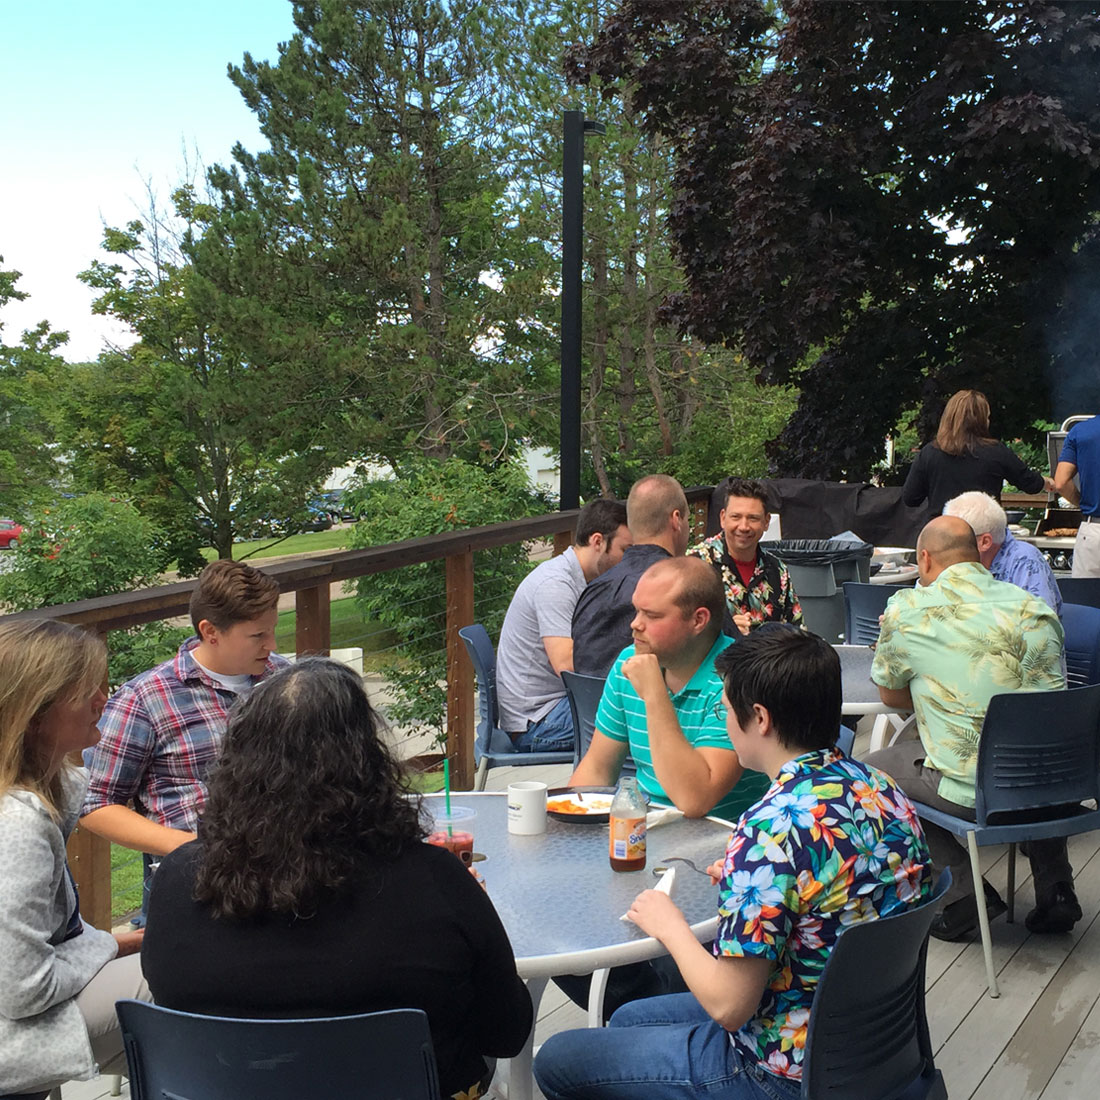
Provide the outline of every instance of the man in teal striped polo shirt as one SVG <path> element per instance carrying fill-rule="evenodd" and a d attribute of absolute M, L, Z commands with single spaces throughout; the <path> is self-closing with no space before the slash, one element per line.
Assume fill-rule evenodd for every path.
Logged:
<path fill-rule="evenodd" d="M 733 641 L 720 633 L 725 598 L 716 573 L 700 559 L 683 557 L 656 562 L 640 578 L 633 597 L 635 616 L 631 625 L 634 643 L 622 652 L 609 673 L 597 715 L 592 743 L 570 780 L 571 785 L 610 785 L 616 782 L 628 749 L 636 764 L 640 787 L 655 801 L 674 805 L 692 818 L 712 814 L 734 821 L 765 792 L 769 782 L 762 774 L 743 770 L 727 734 L 721 703 L 722 683 L 714 668 L 715 657 Z"/>

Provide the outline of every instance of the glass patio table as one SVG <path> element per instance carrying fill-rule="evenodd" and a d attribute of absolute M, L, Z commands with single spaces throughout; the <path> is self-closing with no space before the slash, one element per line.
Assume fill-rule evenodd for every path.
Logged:
<path fill-rule="evenodd" d="M 723 855 L 732 825 L 717 818 L 678 818 L 649 830 L 646 869 L 618 874 L 610 869 L 608 854 L 608 826 L 548 819 L 546 834 L 520 837 L 507 831 L 507 796 L 505 792 L 452 793 L 451 804 L 475 808 L 474 851 L 486 857 L 476 865 L 511 941 L 520 976 L 526 981 L 536 1010 L 549 977 L 567 974 L 593 974 L 589 1008 L 590 1026 L 599 1026 L 607 968 L 665 955 L 664 946 L 621 918 L 638 893 L 657 884 L 653 869 L 669 856 L 685 856 L 702 868 Z M 717 924 L 717 890 L 707 877 L 683 863 L 671 863 L 677 870 L 671 893 L 700 942 L 713 938 Z M 508 1100 L 530 1100 L 533 1029 L 524 1050 L 510 1061 Z M 429 809 L 441 803 L 443 795 L 428 795 L 424 800 Z"/>

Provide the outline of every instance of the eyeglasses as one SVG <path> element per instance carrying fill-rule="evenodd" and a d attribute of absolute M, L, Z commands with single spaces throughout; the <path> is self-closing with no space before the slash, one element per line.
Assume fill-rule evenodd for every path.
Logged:
<path fill-rule="evenodd" d="M 713 705 L 713 713 L 716 719 L 725 722 L 727 715 L 727 710 L 724 703 L 719 701 Z"/>

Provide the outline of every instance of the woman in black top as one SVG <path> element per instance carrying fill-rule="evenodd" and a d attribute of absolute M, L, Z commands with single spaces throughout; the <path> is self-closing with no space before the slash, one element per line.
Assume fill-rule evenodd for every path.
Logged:
<path fill-rule="evenodd" d="M 306 659 L 264 681 L 230 716 L 222 757 L 211 777 L 198 839 L 164 858 L 153 880 L 142 964 L 156 1003 L 184 1011 L 248 1017 L 303 1017 L 361 1013 L 401 1007 L 421 1008 L 428 1014 L 443 1095 L 479 1096 L 492 1073 L 484 1057 L 511 1057 L 521 1050 L 532 1024 L 532 1001 L 517 974 L 508 938 L 485 892 L 452 852 L 423 843 L 417 802 L 406 797 L 399 767 L 379 737 L 380 723 L 356 675 L 337 661 Z"/>
<path fill-rule="evenodd" d="M 922 448 L 911 466 L 902 491 L 902 500 L 907 505 L 915 507 L 926 501 L 930 516 L 940 515 L 946 502 L 965 491 L 982 491 L 999 501 L 1005 480 L 1026 492 L 1033 493 L 1054 488 L 1051 479 L 1029 468 L 1003 443 L 990 437 L 990 409 L 986 397 L 977 390 L 961 390 L 949 399 L 941 418 L 935 441 Z"/>

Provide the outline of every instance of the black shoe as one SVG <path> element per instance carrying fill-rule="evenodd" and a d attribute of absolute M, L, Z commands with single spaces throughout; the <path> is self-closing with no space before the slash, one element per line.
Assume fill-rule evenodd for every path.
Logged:
<path fill-rule="evenodd" d="M 1030 932 L 1043 934 L 1048 933 L 1063 933 L 1071 931 L 1074 925 L 1083 915 L 1072 885 L 1068 883 L 1057 883 L 1049 896 L 1041 901 L 1037 900 L 1036 907 L 1025 917 L 1025 926 Z"/>
<path fill-rule="evenodd" d="M 947 906 L 934 917 L 930 930 L 933 937 L 948 942 L 953 942 L 968 938 L 979 926 L 977 907 L 973 897 L 966 897 Z M 1007 911 L 1007 906 L 994 888 L 983 881 L 984 900 L 990 921 Z"/>

